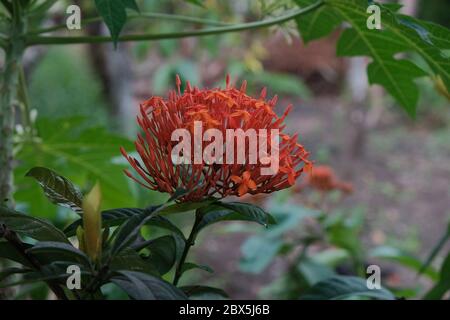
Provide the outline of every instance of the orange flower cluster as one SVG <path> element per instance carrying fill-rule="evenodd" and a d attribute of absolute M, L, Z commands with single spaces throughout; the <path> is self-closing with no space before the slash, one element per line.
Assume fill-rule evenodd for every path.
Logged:
<path fill-rule="evenodd" d="M 342 192 L 349 193 L 353 192 L 353 186 L 349 183 L 338 180 L 334 171 L 331 167 L 322 165 L 324 166 L 315 166 L 308 180 L 307 184 L 311 187 L 315 189 L 320 191 L 327 192 L 334 190 L 341 190 Z"/>
<path fill-rule="evenodd" d="M 121 152 L 141 178 L 140 180 L 125 169 L 128 176 L 146 188 L 172 194 L 178 187 L 190 191 L 180 200 L 185 201 L 196 201 L 210 197 L 221 198 L 232 195 L 241 196 L 248 193 L 252 194 L 269 193 L 292 186 L 304 170 L 310 172 L 313 164 L 307 160 L 308 153 L 297 141 L 297 134 L 291 136 L 281 132 L 285 128 L 284 121 L 290 110 L 290 105 L 281 117 L 277 116 L 273 110 L 277 100 L 277 96 L 266 101 L 266 89 L 262 90 L 258 99 L 246 95 L 246 82 L 244 81 L 240 89 L 231 86 L 228 75 L 225 89 L 204 89 L 192 88 L 188 81 L 185 90 L 181 92 L 181 82 L 178 75 L 176 79 L 177 90 L 169 93 L 168 99 L 156 96 L 142 103 L 137 121 L 142 130 L 135 142 L 136 149 L 142 161 L 130 157 L 122 147 Z M 172 132 L 176 129 L 183 128 L 193 132 L 194 121 L 201 121 L 205 129 L 218 129 L 225 135 L 227 129 L 255 129 L 258 133 L 260 129 L 278 129 L 281 137 L 278 148 L 279 154 L 279 171 L 271 175 L 260 175 L 260 169 L 263 165 L 260 160 L 253 164 L 248 159 L 248 154 L 244 164 L 235 163 L 205 163 L 197 164 L 193 161 L 188 164 L 174 164 L 171 157 L 172 150 L 177 143 L 171 140 Z M 267 143 L 270 151 L 271 140 L 269 136 Z M 209 143 L 204 141 L 203 148 Z M 247 148 L 249 142 L 245 141 Z"/>

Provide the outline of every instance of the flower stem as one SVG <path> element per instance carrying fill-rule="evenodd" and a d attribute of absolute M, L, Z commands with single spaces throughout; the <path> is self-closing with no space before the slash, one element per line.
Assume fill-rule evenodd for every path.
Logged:
<path fill-rule="evenodd" d="M 118 40 L 119 42 L 136 41 L 146 41 L 166 39 L 172 39 L 197 36 L 203 36 L 234 32 L 263 28 L 278 24 L 294 19 L 317 9 L 323 4 L 323 0 L 319 0 L 318 2 L 307 7 L 296 10 L 288 14 L 275 18 L 259 21 L 220 27 L 198 30 L 171 33 L 149 34 L 133 34 L 121 36 Z M 111 37 L 105 36 L 88 36 L 66 37 L 48 36 L 28 35 L 26 38 L 26 42 L 28 46 L 45 44 L 60 44 L 58 45 L 69 44 L 96 43 L 105 43 L 113 41 Z"/>
<path fill-rule="evenodd" d="M 201 215 L 198 210 L 195 215 L 195 220 L 188 238 L 185 241 L 185 245 L 181 256 L 175 272 L 173 283 L 176 287 L 181 277 L 182 273 L 182 269 L 190 249 L 195 243 L 195 239 L 197 235 L 197 227 L 201 220 Z"/>

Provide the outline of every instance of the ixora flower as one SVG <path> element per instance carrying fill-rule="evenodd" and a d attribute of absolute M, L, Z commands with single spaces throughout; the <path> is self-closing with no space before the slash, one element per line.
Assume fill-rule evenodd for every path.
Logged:
<path fill-rule="evenodd" d="M 298 191 L 300 191 L 307 186 L 311 187 L 313 189 L 323 192 L 329 192 L 335 190 L 339 190 L 343 192 L 348 194 L 353 192 L 353 188 L 352 184 L 338 179 L 335 172 L 331 167 L 324 165 L 320 165 L 314 167 L 308 179 L 304 185 L 298 187 Z"/>
<path fill-rule="evenodd" d="M 290 105 L 280 118 L 273 110 L 277 100 L 276 96 L 267 101 L 265 88 L 257 99 L 246 95 L 246 82 L 238 89 L 231 85 L 229 75 L 226 80 L 226 88 L 205 89 L 193 88 L 187 81 L 185 90 L 181 93 L 181 81 L 177 75 L 176 80 L 177 90 L 171 91 L 167 99 L 156 96 L 142 103 L 137 121 L 142 130 L 138 135 L 135 145 L 141 161 L 129 155 L 121 147 L 121 152 L 141 178 L 125 170 L 125 174 L 146 188 L 172 194 L 180 187 L 188 191 L 181 201 L 197 201 L 211 197 L 221 198 L 234 195 L 269 193 L 292 186 L 302 172 L 311 172 L 312 164 L 308 159 L 308 152 L 297 142 L 298 134 L 290 135 L 283 133 L 285 126 L 284 121 L 292 107 Z M 254 146 L 259 144 L 259 148 L 255 156 Z"/>

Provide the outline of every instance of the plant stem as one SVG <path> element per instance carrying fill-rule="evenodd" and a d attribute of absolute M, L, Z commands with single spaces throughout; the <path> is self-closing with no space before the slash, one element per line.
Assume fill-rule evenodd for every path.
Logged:
<path fill-rule="evenodd" d="M 157 19 L 173 21 L 177 21 L 191 23 L 195 23 L 207 25 L 220 26 L 224 26 L 229 25 L 229 23 L 194 17 L 181 15 L 177 15 L 161 13 L 142 13 L 140 14 L 129 15 L 127 18 L 128 20 L 149 19 Z M 42 29 L 31 31 L 27 33 L 30 35 L 35 35 L 52 32 L 64 29 L 68 29 L 66 24 L 60 24 L 54 26 Z M 95 22 L 102 21 L 102 17 L 93 17 L 89 18 L 83 19 L 82 24 L 83 26 Z"/>
<path fill-rule="evenodd" d="M 13 188 L 13 131 L 15 118 L 14 115 L 14 103 L 16 98 L 18 82 L 19 66 L 25 46 L 23 37 L 24 29 L 22 10 L 18 1 L 12 2 L 12 20 L 9 29 L 9 37 L 4 49 L 5 53 L 5 60 L 4 69 L 1 76 L 0 95 L 0 204 L 8 200 L 7 206 L 13 207 L 14 203 L 12 198 Z"/>
<path fill-rule="evenodd" d="M 4 238 L 6 240 L 15 248 L 17 252 L 27 260 L 30 264 L 34 268 L 39 271 L 42 269 L 41 265 L 37 259 L 26 251 L 27 249 L 20 239 L 19 239 L 15 233 L 3 225 L 0 225 L 0 238 Z M 54 281 L 48 280 L 47 283 L 50 288 L 60 300 L 68 300 L 62 288 L 56 283 Z"/>
<path fill-rule="evenodd" d="M 19 98 L 21 102 L 21 119 L 24 126 L 33 135 L 34 131 L 33 133 L 32 122 L 30 116 L 30 103 L 27 86 L 25 75 L 25 73 L 22 65 L 19 65 L 19 88 L 18 92 Z"/>
<path fill-rule="evenodd" d="M 184 264 L 190 249 L 195 243 L 195 239 L 197 235 L 197 227 L 201 220 L 201 215 L 199 211 L 196 211 L 194 224 L 193 225 L 190 233 L 189 236 L 185 242 L 185 245 L 181 256 L 175 272 L 173 283 L 176 287 L 181 277 L 182 273 L 182 268 Z"/>
<path fill-rule="evenodd" d="M 242 31 L 267 27 L 285 22 L 299 17 L 319 8 L 323 4 L 323 0 L 319 0 L 317 3 L 282 16 L 266 20 L 220 27 L 206 29 L 172 33 L 150 34 L 136 34 L 126 35 L 119 37 L 118 41 L 122 42 L 133 41 L 145 41 L 180 38 L 198 36 L 203 36 L 226 33 Z M 58 45 L 69 44 L 96 43 L 103 43 L 112 42 L 112 38 L 107 36 L 89 36 L 67 37 L 58 37 L 29 35 L 26 39 L 27 46 L 45 44 L 60 44 Z"/>

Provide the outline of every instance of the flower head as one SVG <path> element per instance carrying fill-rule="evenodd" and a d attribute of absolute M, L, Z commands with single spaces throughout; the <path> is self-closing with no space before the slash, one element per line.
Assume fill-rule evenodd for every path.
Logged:
<path fill-rule="evenodd" d="M 181 92 L 181 82 L 178 75 L 176 79 L 177 90 L 170 92 L 167 99 L 155 96 L 142 103 L 137 121 L 142 130 L 138 135 L 135 145 L 141 161 L 129 156 L 122 147 L 121 152 L 141 178 L 140 179 L 125 170 L 128 176 L 146 188 L 172 194 L 180 187 L 189 191 L 181 201 L 195 201 L 210 197 L 217 197 L 221 198 L 232 195 L 268 193 L 286 188 L 294 184 L 303 171 L 311 171 L 312 164 L 308 159 L 308 154 L 302 145 L 297 142 L 297 135 L 288 135 L 282 132 L 285 128 L 284 121 L 290 111 L 289 106 L 280 118 L 273 110 L 277 100 L 277 96 L 267 101 L 265 88 L 257 99 L 246 95 L 246 81 L 239 90 L 231 85 L 228 75 L 225 89 L 204 89 L 192 88 L 188 81 L 185 90 Z M 267 147 L 277 150 L 279 169 L 272 174 L 262 175 L 260 169 L 267 166 L 269 156 L 252 161 L 249 154 L 245 154 L 244 161 L 226 161 L 224 151 L 229 140 L 222 145 L 221 151 L 215 151 L 215 161 L 197 163 L 193 157 L 197 147 L 203 150 L 212 142 L 205 138 L 201 139 L 200 145 L 192 144 L 189 150 L 180 155 L 194 161 L 178 164 L 174 160 L 172 153 L 178 143 L 172 139 L 173 132 L 180 128 L 194 134 L 199 121 L 205 129 L 213 129 L 226 136 L 228 129 L 255 130 L 258 141 L 265 141 Z M 250 137 L 243 144 L 235 143 L 229 144 L 234 158 L 239 151 L 238 147 L 250 148 Z M 260 131 L 271 132 L 272 128 L 278 132 L 281 138 L 276 147 L 271 133 L 261 138 Z"/>
<path fill-rule="evenodd" d="M 329 192 L 335 190 L 339 190 L 345 193 L 353 193 L 353 188 L 352 184 L 338 179 L 335 172 L 331 167 L 324 165 L 319 165 L 314 167 L 307 181 L 307 185 L 313 189 L 323 192 Z M 300 190 L 303 188 L 301 185 Z"/>

